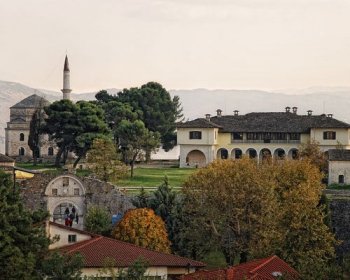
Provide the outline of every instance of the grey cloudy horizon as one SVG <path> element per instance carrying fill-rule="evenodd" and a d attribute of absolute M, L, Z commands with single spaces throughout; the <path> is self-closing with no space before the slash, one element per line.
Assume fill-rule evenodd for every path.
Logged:
<path fill-rule="evenodd" d="M 149 81 L 157 81 L 169 89 L 215 88 L 226 89 L 262 89 L 305 88 L 315 86 L 350 86 L 350 16 L 350 0 L 344 0 L 10 0 L 0 0 L 0 80 L 15 81 L 37 88 L 59 90 L 62 86 L 62 70 L 64 57 L 67 50 L 71 68 L 71 84 L 74 91 L 79 92 L 110 88 L 125 88 L 140 85 Z"/>

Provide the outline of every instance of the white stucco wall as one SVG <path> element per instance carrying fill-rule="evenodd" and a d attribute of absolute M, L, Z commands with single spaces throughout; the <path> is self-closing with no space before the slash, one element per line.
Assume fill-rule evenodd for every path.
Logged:
<path fill-rule="evenodd" d="M 311 139 L 315 140 L 316 141 L 321 145 L 319 146 L 326 146 L 323 148 L 327 147 L 326 150 L 331 149 L 329 148 L 334 148 L 339 144 L 344 145 L 346 149 L 350 148 L 349 137 L 349 129 L 331 128 L 327 128 L 321 129 L 317 128 L 315 129 L 311 129 L 310 134 Z M 327 139 L 323 139 L 323 132 L 325 132 L 326 131 L 332 131 L 336 132 L 336 139 L 334 140 Z"/>
<path fill-rule="evenodd" d="M 328 184 L 338 184 L 339 180 L 339 175 L 344 175 L 344 183 L 346 184 L 350 184 L 350 161 L 329 161 L 329 171 Z"/>
<path fill-rule="evenodd" d="M 214 128 L 178 128 L 177 133 L 177 143 L 181 145 L 181 144 L 196 145 L 213 145 L 217 143 L 218 131 L 218 129 Z M 190 132 L 193 131 L 199 131 L 203 134 L 201 139 L 190 139 Z"/>
<path fill-rule="evenodd" d="M 48 235 L 50 239 L 54 238 L 55 236 L 59 237 L 59 240 L 51 244 L 50 243 L 49 249 L 53 249 L 62 247 L 64 246 L 73 244 L 74 243 L 69 243 L 68 239 L 68 235 L 76 235 L 76 242 L 79 242 L 91 239 L 91 236 L 87 234 L 80 233 L 68 230 L 55 226 L 51 224 L 52 225 L 48 225 L 47 232 Z"/>

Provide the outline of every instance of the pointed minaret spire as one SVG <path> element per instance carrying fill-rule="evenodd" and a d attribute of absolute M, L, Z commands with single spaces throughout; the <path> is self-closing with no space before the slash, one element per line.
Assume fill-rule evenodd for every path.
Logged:
<path fill-rule="evenodd" d="M 68 58 L 66 54 L 64 65 L 63 78 L 63 89 L 61 90 L 63 94 L 63 99 L 67 99 L 70 100 L 70 94 L 72 90 L 70 88 L 70 72 Z"/>
<path fill-rule="evenodd" d="M 70 71 L 69 66 L 69 64 L 67 55 L 66 54 L 64 66 L 64 71 Z"/>

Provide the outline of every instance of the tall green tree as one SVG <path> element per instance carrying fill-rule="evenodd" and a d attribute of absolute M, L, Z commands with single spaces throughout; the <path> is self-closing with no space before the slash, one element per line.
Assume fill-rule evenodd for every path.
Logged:
<path fill-rule="evenodd" d="M 68 152 L 74 152 L 78 156 L 74 164 L 76 166 L 80 159 L 85 156 L 91 146 L 94 139 L 105 136 L 109 133 L 107 126 L 104 121 L 104 115 L 102 110 L 96 105 L 89 102 L 81 101 L 76 104 L 73 103 L 69 100 L 61 100 L 53 103 L 44 109 L 47 115 L 45 124 L 42 129 L 42 133 L 48 133 L 56 143 L 59 149 L 56 158 L 55 165 L 60 166 L 61 162 L 66 163 Z"/>
<path fill-rule="evenodd" d="M 45 235 L 45 225 L 46 213 L 41 211 L 32 213 L 28 211 L 24 208 L 24 204 L 20 197 L 18 190 L 14 190 L 11 176 L 0 171 L 0 263 L 1 279 L 27 279 L 29 280 L 42 279 L 40 274 L 41 268 L 41 263 L 47 252 L 49 243 L 49 239 Z"/>
<path fill-rule="evenodd" d="M 162 146 L 167 151 L 173 148 L 176 143 L 175 122 L 183 118 L 182 111 L 182 107 L 178 96 L 176 96 L 172 99 L 168 91 L 161 85 L 155 82 L 150 82 L 143 85 L 139 88 L 135 87 L 129 89 L 125 89 L 116 96 L 109 95 L 106 91 L 101 91 L 96 95 L 97 103 L 101 105 L 106 112 L 106 119 L 113 125 L 117 126 L 121 120 L 128 120 L 132 122 L 138 119 L 143 121 L 146 128 L 150 131 L 159 133 Z M 146 151 L 147 159 L 150 155 L 150 151 Z"/>
<path fill-rule="evenodd" d="M 77 136 L 75 140 L 75 144 L 72 150 L 77 157 L 74 163 L 75 168 L 81 158 L 85 157 L 87 152 L 91 147 L 94 140 L 99 138 L 108 137 L 110 132 L 107 125 L 104 120 L 104 111 L 99 107 L 95 105 L 90 102 L 83 101 L 79 101 L 76 105 L 78 109 L 77 114 L 77 123 L 81 128 L 81 132 Z"/>
<path fill-rule="evenodd" d="M 82 132 L 82 127 L 80 127 L 78 121 L 77 123 L 78 108 L 72 101 L 68 100 L 61 100 L 53 103 L 49 106 L 45 108 L 45 112 L 47 116 L 45 124 L 42 129 L 42 133 L 45 133 L 50 135 L 57 145 L 59 150 L 56 156 L 55 165 L 60 167 L 62 160 L 64 165 L 67 158 L 68 152 L 73 150 L 73 146 L 76 144 L 75 140 L 78 135 Z"/>
<path fill-rule="evenodd" d="M 181 111 L 182 109 L 178 98 L 172 100 L 170 95 L 164 87 L 158 83 L 154 82 L 150 82 L 143 85 L 138 89 L 136 87 L 129 90 L 123 90 L 123 92 L 118 93 L 119 100 L 131 104 L 135 111 L 142 111 L 142 120 L 148 130 L 155 132 L 159 132 L 161 136 L 161 142 L 165 150 L 170 150 L 175 144 L 175 123 L 178 117 L 181 117 Z"/>
<path fill-rule="evenodd" d="M 80 280 L 82 274 L 81 269 L 84 263 L 82 255 L 76 254 L 71 256 L 69 255 L 63 255 L 56 251 L 51 251 L 46 257 L 43 261 L 41 270 L 43 279 L 52 280 Z"/>
<path fill-rule="evenodd" d="M 88 209 L 85 219 L 84 223 L 85 229 L 89 232 L 91 232 L 97 234 L 101 234 L 106 236 L 110 236 L 112 228 L 111 216 L 104 208 L 96 207 L 98 206 L 93 206 Z"/>
<path fill-rule="evenodd" d="M 133 177 L 134 165 L 136 160 L 144 155 L 145 151 L 155 151 L 159 146 L 159 133 L 150 131 L 146 128 L 143 122 L 139 120 L 132 122 L 126 120 L 122 120 L 116 132 L 119 137 L 119 144 L 124 157 L 124 161 L 130 163 L 131 169 L 131 177 Z"/>
<path fill-rule="evenodd" d="M 119 179 L 125 177 L 128 171 L 126 166 L 119 161 L 115 146 L 110 139 L 98 138 L 93 140 L 93 144 L 87 155 L 87 160 L 89 167 L 97 177 L 104 181 L 114 181 Z"/>

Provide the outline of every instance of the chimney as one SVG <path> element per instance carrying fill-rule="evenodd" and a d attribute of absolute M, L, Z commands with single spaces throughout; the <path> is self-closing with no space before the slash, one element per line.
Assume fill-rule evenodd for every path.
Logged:
<path fill-rule="evenodd" d="M 238 116 L 239 112 L 238 110 L 234 110 L 234 116 Z"/>
<path fill-rule="evenodd" d="M 308 116 L 311 116 L 313 111 L 312 110 L 308 110 L 307 113 Z"/>
<path fill-rule="evenodd" d="M 221 117 L 222 115 L 222 110 L 221 109 L 217 109 L 216 111 L 217 113 L 217 117 Z"/>
<path fill-rule="evenodd" d="M 285 108 L 286 113 L 289 113 L 291 108 L 288 106 L 286 107 Z"/>
<path fill-rule="evenodd" d="M 210 119 L 211 115 L 209 114 L 205 114 L 205 116 L 206 120 L 210 121 Z"/>
<path fill-rule="evenodd" d="M 327 114 L 328 119 L 329 118 L 332 118 L 333 116 L 333 114 Z"/>
<path fill-rule="evenodd" d="M 292 107 L 292 112 L 295 114 L 297 114 L 297 109 L 299 108 L 295 107 Z"/>

